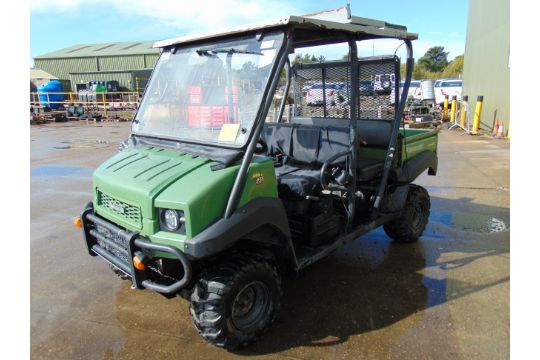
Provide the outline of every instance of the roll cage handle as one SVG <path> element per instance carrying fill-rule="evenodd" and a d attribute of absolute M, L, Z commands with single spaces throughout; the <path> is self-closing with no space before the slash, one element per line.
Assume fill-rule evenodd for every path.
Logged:
<path fill-rule="evenodd" d="M 290 69 L 291 67 L 289 59 L 287 58 L 284 68 L 286 72 L 286 83 L 283 95 L 283 97 L 280 104 L 279 111 L 278 119 L 281 123 L 287 98 L 289 93 L 291 81 L 290 74 Z M 290 119 L 287 120 L 290 122 Z"/>
<path fill-rule="evenodd" d="M 389 173 L 394 159 L 394 155 L 396 151 L 396 147 L 399 128 L 407 97 L 406 95 L 400 98 L 399 105 L 394 117 L 391 133 L 390 140 L 387 148 L 387 152 L 384 164 L 382 176 L 376 195 L 374 203 L 374 209 L 378 211 L 382 202 L 387 184 Z M 413 52 L 411 40 L 405 38 L 404 42 L 407 49 L 407 61 L 405 82 L 403 87 L 402 94 L 407 94 L 410 86 L 414 64 Z"/>

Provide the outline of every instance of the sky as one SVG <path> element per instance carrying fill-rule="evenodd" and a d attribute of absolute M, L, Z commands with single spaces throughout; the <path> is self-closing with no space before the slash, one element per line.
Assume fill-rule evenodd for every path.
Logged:
<path fill-rule="evenodd" d="M 289 15 L 301 15 L 344 6 L 347 1 L 298 0 L 294 1 L 276 0 L 199 0 L 193 1 L 171 0 L 30 0 L 30 58 L 77 44 L 128 41 L 161 40 L 198 32 L 219 31 L 227 27 L 280 18 Z M 407 26 L 409 32 L 419 33 L 419 39 L 413 43 L 415 58 L 420 58 L 431 46 L 443 46 L 449 53 L 448 60 L 464 53 L 468 4 L 467 0 L 456 0 L 450 3 L 428 0 L 416 0 L 412 2 L 400 0 L 363 0 L 349 2 L 353 15 L 381 20 Z M 374 43 L 370 41 L 359 45 L 359 52 L 361 56 L 393 53 L 400 43 L 391 40 Z M 340 45 L 323 50 L 311 49 L 302 50 L 317 55 L 325 55 L 328 60 L 340 58 L 348 50 Z M 405 50 L 403 45 L 398 52 L 398 56 L 404 56 Z"/>

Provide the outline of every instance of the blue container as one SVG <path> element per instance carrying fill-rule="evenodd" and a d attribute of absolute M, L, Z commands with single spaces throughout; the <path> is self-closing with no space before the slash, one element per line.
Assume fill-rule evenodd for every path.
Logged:
<path fill-rule="evenodd" d="M 62 83 L 58 80 L 52 80 L 39 86 L 37 90 L 39 94 L 39 99 L 42 106 L 46 106 L 52 109 L 56 109 L 63 106 L 63 104 L 57 103 L 63 101 L 63 94 L 49 94 L 48 97 L 46 93 L 57 93 L 62 92 Z"/>

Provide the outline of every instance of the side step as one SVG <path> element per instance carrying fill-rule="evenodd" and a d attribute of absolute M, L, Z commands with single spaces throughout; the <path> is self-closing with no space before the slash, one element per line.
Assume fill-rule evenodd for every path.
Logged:
<path fill-rule="evenodd" d="M 342 235 L 336 239 L 333 243 L 322 245 L 305 254 L 297 260 L 297 270 L 302 269 L 327 256 L 328 254 L 345 244 L 352 241 L 387 222 L 399 217 L 399 213 L 393 213 L 391 214 L 381 214 L 375 219 L 366 223 L 361 224 L 352 229 L 350 233 Z"/>

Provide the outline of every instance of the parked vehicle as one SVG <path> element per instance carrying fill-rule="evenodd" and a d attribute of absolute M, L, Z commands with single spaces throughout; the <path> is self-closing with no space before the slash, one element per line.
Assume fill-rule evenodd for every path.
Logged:
<path fill-rule="evenodd" d="M 273 323 L 280 307 L 282 275 L 294 274 L 328 255 L 341 246 L 382 225 L 389 237 L 400 243 L 417 242 L 428 222 L 430 203 L 428 191 L 412 182 L 424 172 L 435 176 L 437 169 L 437 131 L 400 128 L 406 97 L 391 105 L 381 96 L 362 102 L 356 86 L 359 73 L 369 72 L 374 60 L 364 62 L 358 58 L 357 41 L 390 38 L 404 41 L 408 54 L 404 92 L 408 92 L 413 64 L 412 40 L 418 37 L 402 26 L 351 16 L 347 5 L 342 22 L 308 16 L 292 16 L 276 21 L 210 35 L 194 35 L 155 43 L 162 50 L 132 124 L 132 134 L 122 145 L 121 151 L 103 163 L 93 174 L 93 201 L 87 204 L 74 224 L 82 229 L 88 254 L 103 258 L 123 278 L 131 280 L 133 289 L 149 289 L 170 297 L 181 295 L 189 300 L 193 323 L 200 335 L 213 344 L 231 350 L 253 343 Z M 310 117 L 294 111 L 289 122 L 284 124 L 282 115 L 287 96 L 282 97 L 278 122 L 264 123 L 282 73 L 286 74 L 286 93 L 303 96 L 301 82 L 321 78 L 337 85 L 328 89 L 327 97 L 336 98 L 338 83 L 349 77 L 352 100 L 345 103 L 346 111 Z M 304 65 L 290 65 L 289 54 L 307 46 L 322 46 L 348 41 L 350 59 L 331 64 L 322 62 Z M 392 55 L 378 60 L 376 65 L 399 71 L 399 57 Z M 319 102 L 312 94 L 304 95 L 314 103 Z M 156 316 L 172 316 L 156 310 Z M 380 117 L 362 114 L 381 113 Z"/>
<path fill-rule="evenodd" d="M 324 85 L 324 92 L 326 95 L 326 103 L 333 106 L 344 103 L 348 98 L 345 87 L 341 84 L 337 83 L 328 83 Z M 306 101 L 308 105 L 322 105 L 325 99 L 323 97 L 323 82 L 318 82 L 310 87 L 307 92 Z"/>
<path fill-rule="evenodd" d="M 460 101 L 462 93 L 462 79 L 438 79 L 434 84 L 435 100 L 437 104 L 442 104 L 444 101 L 446 95 L 448 95 L 450 102 L 454 95 L 457 96 L 457 100 Z"/>
<path fill-rule="evenodd" d="M 376 94 L 374 88 L 373 81 L 369 80 L 360 80 L 359 93 L 360 96 L 373 96 Z"/>
<path fill-rule="evenodd" d="M 373 80 L 375 92 L 380 95 L 387 95 L 391 94 L 392 90 L 394 89 L 395 79 L 395 74 L 378 74 L 376 75 L 375 75 Z"/>
<path fill-rule="evenodd" d="M 309 81 L 305 83 L 304 84 L 302 88 L 303 94 L 304 95 L 306 95 L 308 90 L 317 82 Z"/>
<path fill-rule="evenodd" d="M 410 97 L 411 99 L 415 99 L 419 100 L 422 99 L 421 82 L 420 80 L 411 80 L 411 81 L 407 97 Z M 405 81 L 401 81 L 400 84 L 400 94 L 403 94 L 403 89 Z"/>

